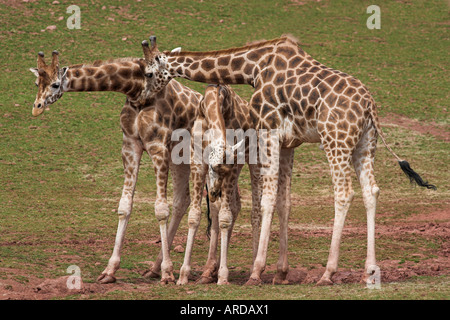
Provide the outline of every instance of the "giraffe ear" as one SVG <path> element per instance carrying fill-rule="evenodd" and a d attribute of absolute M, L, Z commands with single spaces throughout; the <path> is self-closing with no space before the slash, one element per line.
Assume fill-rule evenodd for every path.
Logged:
<path fill-rule="evenodd" d="M 34 74 L 35 74 L 36 77 L 39 77 L 39 73 L 37 68 L 30 68 L 29 70 Z"/>
<path fill-rule="evenodd" d="M 236 150 L 241 146 L 244 141 L 244 139 L 243 139 L 234 145 L 228 148 L 227 147 L 225 151 L 226 155 L 226 159 L 230 158 L 228 157 L 233 157 Z M 243 156 L 243 152 L 237 152 L 237 154 L 235 158 L 233 159 L 239 159 Z"/>
<path fill-rule="evenodd" d="M 66 74 L 69 69 L 69 67 L 64 67 L 60 69 L 60 79 L 61 79 L 65 78 Z"/>
<path fill-rule="evenodd" d="M 244 141 L 244 139 L 243 139 L 237 143 L 233 146 L 231 147 L 231 151 L 233 152 L 239 148 L 242 144 Z"/>
<path fill-rule="evenodd" d="M 176 47 L 178 48 L 174 48 L 173 50 L 171 50 L 172 53 L 176 53 L 181 52 L 181 47 Z"/>

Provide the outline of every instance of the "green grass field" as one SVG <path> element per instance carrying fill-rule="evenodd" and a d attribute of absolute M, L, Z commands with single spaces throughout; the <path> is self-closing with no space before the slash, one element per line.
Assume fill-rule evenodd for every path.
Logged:
<path fill-rule="evenodd" d="M 413 168 L 438 187 L 437 192 L 412 187 L 384 146 L 380 142 L 376 160 L 376 175 L 381 194 L 377 211 L 377 224 L 384 234 L 377 234 L 377 259 L 392 271 L 407 267 L 415 272 L 401 281 L 383 282 L 381 290 L 369 290 L 354 282 L 323 288 L 307 284 L 249 287 L 240 285 L 248 276 L 251 255 L 250 240 L 250 196 L 248 170 L 244 171 L 240 181 L 244 206 L 235 228 L 230 249 L 229 264 L 233 267 L 230 287 L 219 287 L 214 285 L 160 286 L 157 281 L 143 280 L 140 274 L 159 252 L 159 228 L 154 214 L 155 180 L 151 162 L 147 156 L 143 157 L 132 216 L 128 229 L 121 267 L 117 274 L 119 284 L 112 290 L 84 294 L 51 296 L 57 299 L 421 299 L 450 299 L 448 268 L 450 206 L 449 143 L 449 5 L 447 1 L 338 1 L 206 1 L 111 1 L 79 0 L 74 3 L 67 1 L 0 1 L 0 51 L 2 75 L 0 79 L 0 171 L 0 298 L 24 298 L 14 293 L 20 288 L 31 289 L 45 279 L 63 277 L 69 265 L 80 266 L 84 283 L 93 284 L 106 265 L 112 251 L 117 224 L 117 209 L 123 182 L 121 153 L 122 135 L 118 118 L 126 97 L 115 92 L 67 93 L 39 118 L 32 118 L 31 110 L 36 94 L 35 77 L 28 69 L 36 66 L 37 51 L 44 51 L 47 58 L 54 49 L 59 50 L 61 66 L 111 58 L 142 56 L 141 41 L 155 33 L 160 49 L 211 50 L 240 46 L 255 40 L 276 38 L 288 32 L 298 38 L 302 48 L 322 63 L 357 77 L 370 89 L 380 107 L 379 112 L 388 141 L 397 153 L 408 160 Z M 333 192 L 325 154 L 315 145 L 304 145 L 296 150 L 292 189 L 293 204 L 290 228 L 289 261 L 292 268 L 303 267 L 309 270 L 326 265 L 333 215 Z M 355 177 L 353 183 L 356 195 L 346 222 L 349 232 L 344 235 L 341 248 L 340 269 L 358 270 L 364 267 L 366 239 L 363 231 L 366 219 L 360 189 Z M 194 275 L 199 275 L 206 259 L 207 237 L 200 231 L 194 247 Z M 381 29 L 368 30 L 366 7 L 376 3 L 381 9 Z M 66 10 L 70 4 L 77 4 L 81 11 L 81 29 L 67 29 L 66 22 L 70 15 Z M 275 217 L 267 266 L 276 264 L 278 252 L 278 221 Z M 173 245 L 183 245 L 187 234 L 187 223 L 184 219 Z M 183 253 L 172 253 L 176 277 L 183 259 Z M 239 94 L 248 99 L 252 92 L 250 86 L 233 86 Z M 205 84 L 179 81 L 200 92 L 204 90 Z M 326 230 L 323 234 L 311 236 L 311 230 Z M 430 265 L 439 271 L 425 273 Z M 403 123 L 390 121 L 398 115 Z M 273 274 L 274 268 L 268 268 L 267 275 Z M 203 218 L 201 229 L 207 226 Z M 406 120 L 413 125 L 404 126 Z"/>

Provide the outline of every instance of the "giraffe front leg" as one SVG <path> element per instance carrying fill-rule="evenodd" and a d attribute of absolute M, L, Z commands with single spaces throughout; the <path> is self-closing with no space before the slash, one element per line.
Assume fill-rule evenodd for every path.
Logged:
<path fill-rule="evenodd" d="M 231 233 L 233 215 L 229 206 L 229 203 L 225 203 L 228 200 L 222 199 L 221 203 L 221 207 L 219 213 L 219 225 L 221 236 L 221 248 L 220 263 L 218 273 L 218 280 L 217 284 L 221 285 L 228 284 L 228 280 L 229 272 L 227 264 L 227 256 L 228 252 L 229 240 Z"/>
<path fill-rule="evenodd" d="M 172 171 L 173 187 L 174 198 L 173 201 L 173 213 L 167 231 L 167 246 L 170 248 L 181 220 L 190 204 L 189 185 L 190 166 L 186 164 L 175 165 L 170 162 L 170 167 Z M 163 258 L 163 250 L 161 250 L 157 257 L 157 258 L 151 269 L 144 272 L 144 277 L 155 278 L 159 278 L 161 275 L 161 269 Z M 164 210 L 164 205 L 162 207 Z M 155 210 L 156 212 L 156 205 Z"/>
<path fill-rule="evenodd" d="M 200 222 L 201 218 L 201 205 L 203 193 L 204 184 L 206 173 L 206 166 L 202 165 L 196 165 L 192 164 L 193 197 L 193 202 L 189 212 L 188 219 L 188 227 L 189 227 L 187 240 L 186 245 L 186 249 L 183 264 L 180 270 L 180 274 L 179 278 L 177 282 L 178 285 L 184 285 L 188 283 L 188 278 L 190 274 L 191 268 L 191 259 L 194 241 Z"/>
<path fill-rule="evenodd" d="M 280 235 L 279 258 L 277 264 L 277 273 L 273 280 L 273 284 L 287 284 L 288 282 L 286 278 L 289 270 L 289 266 L 287 257 L 288 253 L 288 223 L 291 205 L 290 191 L 291 183 L 291 178 L 294 154 L 294 149 L 283 149 L 281 153 L 280 162 L 280 166 L 279 183 L 277 195 L 277 208 L 280 224 Z"/>
<path fill-rule="evenodd" d="M 258 165 L 254 164 L 249 164 L 249 168 L 251 180 L 252 192 L 252 205 L 251 214 L 252 236 L 252 251 L 253 255 L 252 258 L 252 263 L 251 267 L 250 272 L 251 273 L 253 269 L 253 264 L 256 258 L 258 248 L 259 232 L 260 225 L 261 221 L 261 209 L 260 205 L 261 197 L 259 185 L 260 173 L 260 169 Z"/>
<path fill-rule="evenodd" d="M 266 264 L 268 246 L 270 235 L 270 231 L 275 205 L 278 181 L 278 175 L 268 175 L 262 174 L 263 186 L 263 192 L 261 200 L 261 228 L 258 247 L 258 251 L 255 259 L 252 272 L 250 278 L 245 285 L 257 285 L 262 284 L 261 275 L 265 268 Z"/>
<path fill-rule="evenodd" d="M 218 264 L 217 253 L 219 234 L 218 214 L 220 209 L 220 201 L 215 201 L 214 203 L 210 203 L 210 214 L 211 220 L 210 241 L 207 261 L 206 263 L 201 276 L 197 281 L 198 284 L 207 284 L 215 282 L 217 279 Z"/>
<path fill-rule="evenodd" d="M 168 233 L 167 238 L 169 251 L 171 247 L 176 233 L 177 231 L 182 218 L 183 218 L 190 204 L 189 182 L 190 172 L 190 164 L 182 164 L 176 165 L 172 163 L 170 166 L 171 170 L 173 189 L 173 203 L 172 216 L 168 228 Z"/>
<path fill-rule="evenodd" d="M 119 216 L 119 220 L 113 252 L 106 268 L 97 279 L 97 281 L 103 284 L 116 282 L 115 273 L 119 268 L 121 259 L 120 257 L 128 222 L 131 214 L 133 202 L 134 193 L 137 180 L 140 162 L 143 150 L 141 142 L 137 140 L 124 136 L 122 150 L 122 156 L 125 176 L 122 194 L 119 204 L 118 212 Z"/>
<path fill-rule="evenodd" d="M 277 197 L 280 163 L 280 156 L 281 148 L 279 144 L 279 136 L 276 134 L 271 134 L 269 139 L 263 135 L 257 145 L 260 149 L 259 158 L 261 164 L 260 169 L 260 184 L 262 194 L 261 201 L 261 228 L 257 255 L 255 259 L 252 272 L 250 278 L 245 285 L 257 285 L 262 284 L 261 275 L 265 268 L 266 264 L 268 246 L 269 242 L 271 225 Z"/>
<path fill-rule="evenodd" d="M 218 273 L 218 284 L 221 285 L 228 284 L 229 272 L 227 263 L 228 251 L 232 232 L 234 224 L 241 209 L 241 204 L 238 186 L 238 177 L 243 166 L 239 165 L 233 167 L 232 174 L 225 179 L 222 188 L 223 195 L 221 199 L 221 207 L 219 213 L 219 227 L 221 231 L 221 252 L 220 263 Z"/>
<path fill-rule="evenodd" d="M 188 225 L 189 227 L 187 240 L 186 245 L 185 255 L 182 267 L 180 269 L 180 273 L 179 278 L 176 285 L 184 285 L 188 283 L 188 279 L 191 271 L 191 259 L 194 241 L 197 230 L 200 222 L 201 214 L 201 207 L 193 205 L 190 209 L 188 219 Z"/>
<path fill-rule="evenodd" d="M 170 250 L 167 232 L 167 224 L 170 212 L 168 203 L 163 201 L 157 201 L 155 204 L 155 209 L 156 217 L 159 222 L 161 238 L 161 249 L 163 257 L 161 265 L 161 284 L 167 284 L 175 282 L 175 278 L 173 274 L 173 264 L 170 257 Z"/>
<path fill-rule="evenodd" d="M 170 154 L 168 150 L 159 146 L 150 146 L 147 150 L 151 157 L 154 165 L 156 180 L 157 194 L 155 204 L 155 215 L 160 227 L 162 261 L 159 263 L 158 259 L 151 270 L 147 271 L 142 275 L 145 277 L 158 277 L 157 269 L 161 268 L 161 278 L 160 282 L 163 284 L 172 283 L 176 281 L 173 275 L 173 266 L 169 252 L 169 244 L 167 227 L 167 223 L 169 218 L 170 212 L 169 206 L 167 200 L 167 186 L 169 170 Z"/>
<path fill-rule="evenodd" d="M 190 166 L 187 164 L 176 165 L 170 162 L 170 168 L 172 172 L 173 196 L 173 211 L 167 231 L 167 237 L 169 250 L 172 245 L 176 232 L 177 231 L 182 218 L 185 215 L 186 211 L 190 204 L 189 185 Z M 163 251 L 161 250 L 155 262 L 150 270 L 146 274 L 146 276 L 154 278 L 160 277 L 161 270 L 161 266 L 163 259 Z"/>

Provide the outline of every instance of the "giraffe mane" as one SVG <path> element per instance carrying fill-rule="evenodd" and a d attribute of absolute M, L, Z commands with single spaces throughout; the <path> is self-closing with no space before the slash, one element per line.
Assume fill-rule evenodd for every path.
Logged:
<path fill-rule="evenodd" d="M 124 58 L 116 58 L 104 60 L 97 60 L 91 63 L 78 64 L 69 66 L 70 69 L 82 68 L 87 67 L 98 67 L 109 64 L 113 63 L 128 62 L 128 61 L 133 62 L 140 61 L 144 63 L 146 61 L 142 58 L 128 57 Z"/>
<path fill-rule="evenodd" d="M 240 52 L 247 51 L 277 44 L 288 41 L 290 41 L 296 44 L 299 42 L 291 35 L 283 35 L 282 37 L 270 40 L 262 40 L 253 42 L 245 46 L 219 50 L 213 51 L 182 51 L 178 52 L 164 51 L 165 55 L 174 57 L 179 56 L 183 56 L 187 55 L 192 56 L 197 56 L 214 57 L 227 54 L 232 54 Z"/>

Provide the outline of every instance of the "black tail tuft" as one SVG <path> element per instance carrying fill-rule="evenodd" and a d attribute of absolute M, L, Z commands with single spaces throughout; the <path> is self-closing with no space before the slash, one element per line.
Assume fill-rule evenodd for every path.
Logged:
<path fill-rule="evenodd" d="M 426 187 L 427 189 L 431 189 L 435 190 L 437 189 L 435 185 L 430 184 L 426 181 L 422 181 L 424 180 L 412 169 L 407 161 L 399 161 L 399 164 L 404 173 L 408 176 L 412 184 L 416 183 L 418 185 L 422 187 Z"/>
<path fill-rule="evenodd" d="M 208 188 L 207 184 L 205 184 L 207 193 L 206 195 L 207 213 L 207 217 L 208 223 L 207 227 L 206 234 L 208 238 L 209 239 L 210 239 L 211 231 L 211 227 L 212 221 L 210 215 L 210 208 L 209 195 Z"/>

